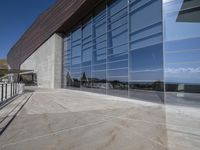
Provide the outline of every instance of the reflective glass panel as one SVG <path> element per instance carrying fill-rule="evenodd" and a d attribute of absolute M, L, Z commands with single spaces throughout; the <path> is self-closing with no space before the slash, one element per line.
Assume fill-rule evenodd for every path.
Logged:
<path fill-rule="evenodd" d="M 138 1 L 131 1 L 130 4 L 130 26 L 129 24 L 130 30 L 130 40 L 129 63 L 129 96 L 133 98 L 137 98 L 145 100 L 160 102 L 164 102 L 164 96 L 163 77 L 164 79 L 163 60 L 162 27 L 162 0 L 153 0 L 149 1 L 143 0 Z"/>
<path fill-rule="evenodd" d="M 172 1 L 167 1 L 163 3 L 163 13 L 165 26 L 164 30 L 166 35 L 164 39 L 165 45 L 164 49 L 165 61 L 165 70 L 166 92 L 166 100 L 165 98 L 166 103 L 173 103 L 183 105 L 181 104 L 193 105 L 195 106 L 200 105 L 200 60 L 200 13 L 199 9 L 200 1 L 196 0 L 170 0 Z"/>

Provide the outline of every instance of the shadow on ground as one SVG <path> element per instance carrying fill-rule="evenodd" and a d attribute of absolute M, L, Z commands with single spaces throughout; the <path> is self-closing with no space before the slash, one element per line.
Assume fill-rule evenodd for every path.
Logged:
<path fill-rule="evenodd" d="M 14 120 L 0 137 L 0 149 L 5 150 L 24 150 L 28 149 L 35 150 L 41 149 L 66 150 L 139 150 L 175 150 L 198 149 L 200 145 L 198 133 L 200 116 L 195 109 L 176 109 L 179 107 L 169 106 L 167 107 L 163 105 L 149 102 L 145 102 L 132 100 L 132 102 L 126 101 L 128 99 L 79 91 L 60 89 L 61 90 L 34 89 L 34 93 L 16 116 Z M 195 130 L 196 134 L 191 134 Z M 192 114 L 196 112 L 196 116 Z"/>
<path fill-rule="evenodd" d="M 3 104 L 1 106 L 0 110 L 1 114 L 0 119 L 0 136 L 1 136 L 12 122 L 20 111 L 25 105 L 28 101 L 30 98 L 32 94 L 27 94 L 31 92 L 25 92 L 24 94 L 17 96 L 14 97 L 8 100 Z"/>

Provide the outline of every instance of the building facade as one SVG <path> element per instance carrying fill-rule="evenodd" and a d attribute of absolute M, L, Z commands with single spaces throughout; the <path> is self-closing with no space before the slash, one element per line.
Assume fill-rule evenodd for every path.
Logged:
<path fill-rule="evenodd" d="M 95 0 L 97 1 L 85 0 L 74 1 L 66 0 L 60 0 L 55 5 L 40 16 L 32 26 L 11 50 L 8 55 L 8 59 L 11 67 L 17 67 L 21 69 L 25 69 L 34 70 L 37 75 L 38 85 L 42 87 L 60 88 L 60 87 L 117 96 L 156 102 L 163 103 L 171 103 L 193 105 L 199 104 L 200 94 L 200 1 L 196 0 L 102 0 Z M 30 48 L 28 44 L 30 41 L 29 36 L 35 35 L 39 37 L 33 43 Z M 48 30 L 50 30 L 49 36 L 40 33 Z M 45 24 L 44 19 L 48 22 L 56 21 L 54 24 Z M 37 29 L 42 32 L 39 33 Z"/>

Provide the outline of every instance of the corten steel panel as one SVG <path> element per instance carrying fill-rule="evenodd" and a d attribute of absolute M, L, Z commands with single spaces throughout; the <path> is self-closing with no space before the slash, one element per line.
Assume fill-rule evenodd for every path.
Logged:
<path fill-rule="evenodd" d="M 7 59 L 9 64 L 11 68 L 15 69 L 19 69 L 20 65 L 21 64 L 38 48 L 52 35 L 55 33 L 65 33 L 70 29 L 76 24 L 94 8 L 97 3 L 101 1 L 102 0 L 58 0 L 53 6 L 48 9 L 38 17 L 28 30 L 24 33 L 17 43 L 13 46 L 7 56 Z"/>

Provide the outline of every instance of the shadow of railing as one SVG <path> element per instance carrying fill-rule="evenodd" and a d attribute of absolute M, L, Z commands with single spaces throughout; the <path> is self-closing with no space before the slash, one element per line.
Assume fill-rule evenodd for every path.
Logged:
<path fill-rule="evenodd" d="M 31 94 L 26 97 L 26 96 L 15 106 L 3 117 L 2 118 L 0 121 L 0 137 L 8 127 L 10 125 L 17 115 L 19 113 L 29 100 L 33 94 L 31 92 Z M 10 102 L 6 104 L 7 105 L 2 108 L 1 109 L 1 110 L 7 106 L 12 102 L 18 98 L 21 96 L 13 98 L 13 100 L 10 100 Z M 27 91 L 26 93 L 28 93 Z"/>

